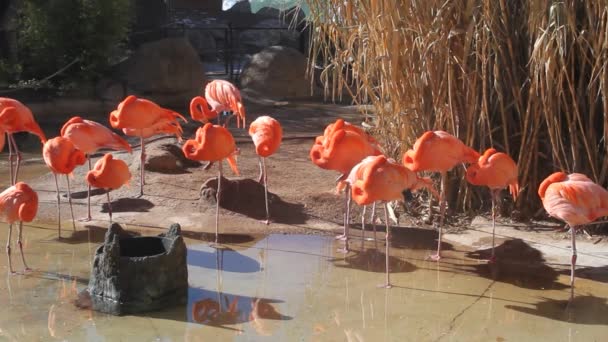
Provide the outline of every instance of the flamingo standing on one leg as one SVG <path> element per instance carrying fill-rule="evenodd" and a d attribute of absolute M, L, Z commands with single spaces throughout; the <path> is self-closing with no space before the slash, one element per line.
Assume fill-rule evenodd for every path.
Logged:
<path fill-rule="evenodd" d="M 563 172 L 555 172 L 546 178 L 540 185 L 538 190 L 538 194 L 542 201 L 543 206 L 549 215 L 565 222 L 570 227 L 572 248 L 571 265 L 571 289 L 569 302 L 573 302 L 574 294 L 575 268 L 577 256 L 575 236 L 576 229 L 583 225 L 590 223 L 603 216 L 608 216 L 608 190 L 595 183 L 586 176 L 582 174 L 578 173 L 567 174 Z"/>
<path fill-rule="evenodd" d="M 501 189 L 508 187 L 515 202 L 519 192 L 518 177 L 518 167 L 511 157 L 504 153 L 498 152 L 493 148 L 488 148 L 479 159 L 477 163 L 469 166 L 466 172 L 466 178 L 469 183 L 480 186 L 484 185 L 490 188 L 492 195 L 492 248 L 490 262 L 495 262 L 495 234 L 496 202 Z"/>
<path fill-rule="evenodd" d="M 125 150 L 132 154 L 132 149 L 128 142 L 105 126 L 94 121 L 82 119 L 81 117 L 75 116 L 68 120 L 63 126 L 61 130 L 61 136 L 70 140 L 76 148 L 80 150 L 86 155 L 88 163 L 89 171 L 92 169 L 90 155 L 101 149 Z M 91 206 L 90 208 L 91 187 L 88 183 L 87 190 L 87 216 L 85 221 L 91 221 Z"/>
<path fill-rule="evenodd" d="M 69 176 L 78 165 L 83 165 L 86 161 L 84 153 L 75 147 L 71 140 L 60 136 L 51 139 L 46 142 L 43 147 L 43 159 L 54 175 L 57 194 L 57 207 L 58 235 L 61 239 L 60 195 L 57 174 L 62 174 L 66 175 L 67 186 L 68 190 L 68 198 L 74 231 L 76 230 L 71 195 Z"/>
<path fill-rule="evenodd" d="M 238 152 L 233 136 L 227 129 L 221 126 L 208 123 L 196 130 L 195 139 L 187 140 L 183 146 L 182 149 L 186 158 L 193 160 L 201 161 L 218 162 L 218 180 L 216 196 L 216 213 L 215 236 L 215 244 L 218 244 L 219 236 L 219 211 L 221 194 L 222 160 L 227 159 L 230 166 L 234 173 L 238 176 L 239 172 L 237 166 L 235 156 Z"/>
<path fill-rule="evenodd" d="M 250 124 L 249 134 L 252 138 L 259 158 L 260 174 L 258 181 L 264 184 L 265 192 L 266 224 L 269 224 L 270 219 L 268 199 L 268 189 L 266 168 L 265 159 L 277 151 L 282 141 L 282 128 L 279 122 L 270 116 L 260 116 Z"/>
<path fill-rule="evenodd" d="M 181 137 L 182 129 L 177 119 L 179 118 L 186 122 L 186 119 L 180 114 L 168 109 L 163 108 L 151 101 L 130 95 L 118 105 L 117 109 L 110 113 L 110 123 L 112 127 L 122 129 L 125 134 L 139 137 L 141 144 L 140 186 L 140 196 L 143 196 L 143 187 L 145 183 L 144 173 L 145 153 L 145 143 L 144 139 L 153 135 L 165 133 L 174 134 L 180 141 Z"/>
<path fill-rule="evenodd" d="M 35 120 L 30 109 L 17 100 L 9 98 L 0 97 L 0 133 L 6 131 L 9 149 L 10 178 L 11 184 L 17 183 L 19 167 L 22 157 L 15 140 L 13 134 L 22 131 L 28 132 L 38 136 L 43 144 L 46 142 L 46 138 L 40 127 Z M 14 168 L 13 163 L 16 156 L 16 167 Z"/>
<path fill-rule="evenodd" d="M 310 151 L 310 157 L 313 163 L 321 168 L 331 170 L 335 170 L 342 173 L 338 180 L 343 180 L 350 172 L 353 167 L 367 156 L 380 155 L 381 152 L 376 141 L 361 129 L 339 118 L 336 122 L 327 126 L 324 131 L 324 135 L 316 138 L 315 142 Z M 344 251 L 348 251 L 348 232 L 350 205 L 350 185 L 346 182 L 345 193 L 344 234 L 338 238 L 344 238 L 346 245 Z"/>
<path fill-rule="evenodd" d="M 386 282 L 383 287 L 389 288 L 392 287 L 390 280 L 389 259 L 390 237 L 390 228 L 387 205 L 389 201 L 398 200 L 404 201 L 409 197 L 407 193 L 422 188 L 426 188 L 436 195 L 436 191 L 432 187 L 432 181 L 428 178 L 422 178 L 417 176 L 414 172 L 392 160 L 387 158 L 383 155 L 371 156 L 366 158 L 354 167 L 348 179 L 352 184 L 352 196 L 354 201 L 360 205 L 368 205 L 378 201 L 385 201 L 386 247 L 385 248 L 386 258 Z"/>
<path fill-rule="evenodd" d="M 473 163 L 477 162 L 480 156 L 478 152 L 465 145 L 463 142 L 454 136 L 444 131 L 427 131 L 420 137 L 415 142 L 413 149 L 407 151 L 403 157 L 403 163 L 406 167 L 415 172 L 428 171 L 439 172 L 441 176 L 440 211 L 439 234 L 438 241 L 437 254 L 431 256 L 432 259 L 438 261 L 441 257 L 440 253 L 441 249 L 442 231 L 447 203 L 446 199 L 447 183 L 447 172 L 451 170 L 456 165 L 464 163 Z"/>
<path fill-rule="evenodd" d="M 229 82 L 224 80 L 213 80 L 206 85 L 205 90 L 205 98 L 212 111 L 217 113 L 219 115 L 223 111 L 231 111 L 237 120 L 237 128 L 241 128 L 241 122 L 244 129 L 246 126 L 246 115 L 240 92 L 236 86 Z M 227 126 L 228 118 L 226 121 L 225 126 Z"/>
<path fill-rule="evenodd" d="M 112 217 L 111 202 L 109 192 L 112 190 L 120 188 L 123 185 L 127 184 L 131 178 L 131 174 L 127 165 L 123 160 L 113 158 L 112 154 L 108 153 L 96 162 L 94 168 L 86 174 L 86 181 L 93 186 L 99 188 L 107 189 L 106 196 L 107 194 L 108 207 L 110 222 L 112 222 Z"/>
<path fill-rule="evenodd" d="M 23 252 L 22 235 L 22 226 L 23 222 L 31 222 L 37 214 L 38 206 L 38 195 L 30 186 L 23 182 L 19 182 L 0 193 L 0 218 L 9 224 L 8 238 L 6 247 L 10 274 L 14 274 L 11 261 L 11 249 L 10 245 L 12 232 L 12 227 L 14 222 L 19 220 L 18 237 L 18 244 L 20 251 L 23 264 L 26 272 L 30 270 L 25 260 Z"/>

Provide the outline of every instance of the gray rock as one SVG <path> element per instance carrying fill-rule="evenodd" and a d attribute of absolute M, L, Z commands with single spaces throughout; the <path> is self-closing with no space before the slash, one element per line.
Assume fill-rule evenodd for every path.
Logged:
<path fill-rule="evenodd" d="M 203 66 L 197 52 L 186 38 L 169 38 L 144 44 L 139 47 L 131 57 L 119 65 L 115 76 L 125 82 L 129 88 L 133 88 L 134 94 L 154 101 L 165 106 L 187 106 L 191 98 L 197 95 L 205 81 Z"/>
<path fill-rule="evenodd" d="M 185 32 L 186 36 L 192 45 L 199 55 L 206 56 L 210 56 L 215 55 L 216 51 L 216 42 L 214 37 L 211 33 L 206 30 L 196 29 L 187 29 Z"/>
<path fill-rule="evenodd" d="M 251 60 L 244 66 L 240 80 L 242 88 L 253 91 L 267 97 L 275 99 L 302 98 L 310 96 L 310 80 L 306 78 L 306 72 L 307 60 L 305 56 L 293 48 L 281 46 L 272 46 L 261 51 L 253 56 Z"/>
<path fill-rule="evenodd" d="M 115 222 L 106 233 L 105 242 L 96 251 L 91 277 L 86 292 L 81 294 L 81 300 L 86 297 L 92 309 L 115 315 L 131 314 L 168 308 L 174 305 L 184 304 L 187 300 L 188 282 L 188 275 L 186 259 L 187 250 L 181 234 L 181 227 L 177 224 L 173 224 L 167 233 L 161 234 L 156 237 L 126 237 L 126 232 Z"/>
<path fill-rule="evenodd" d="M 199 166 L 202 165 L 198 162 L 187 159 L 184 155 L 180 147 L 174 144 L 165 143 L 163 144 L 151 144 L 146 147 L 146 153 L 145 170 L 156 172 L 171 174 L 183 173 L 186 172 L 186 168 Z M 135 162 L 133 164 L 138 166 L 141 155 L 137 154 L 133 156 Z"/>

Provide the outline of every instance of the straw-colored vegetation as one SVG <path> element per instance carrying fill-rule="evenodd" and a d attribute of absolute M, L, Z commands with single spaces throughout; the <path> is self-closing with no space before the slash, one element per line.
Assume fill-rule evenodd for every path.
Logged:
<path fill-rule="evenodd" d="M 333 99 L 345 95 L 351 96 L 357 104 L 371 104 L 375 114 L 376 134 L 392 157 L 399 158 L 423 131 L 434 129 L 444 129 L 456 135 L 467 144 L 481 151 L 491 146 L 510 154 L 518 164 L 523 192 L 516 206 L 533 215 L 541 204 L 536 192 L 540 181 L 550 173 L 559 170 L 584 173 L 605 186 L 608 182 L 608 116 L 608 1 L 498 0 L 494 1 L 466 0 L 455 1 L 439 0 L 398 1 L 389 0 L 309 0 L 314 26 L 311 62 L 323 68 L 321 75 L 326 94 Z M 453 176 L 452 193 L 451 203 L 460 209 L 478 207 L 476 199 L 489 198 L 486 193 L 465 184 L 462 167 Z"/>

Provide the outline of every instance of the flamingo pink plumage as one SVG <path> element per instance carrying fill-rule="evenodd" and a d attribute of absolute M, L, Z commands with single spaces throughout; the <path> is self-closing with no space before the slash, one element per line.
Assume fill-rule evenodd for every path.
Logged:
<path fill-rule="evenodd" d="M 134 95 L 130 95 L 123 100 L 114 111 L 110 112 L 110 123 L 113 128 L 122 129 L 125 134 L 139 137 L 141 144 L 140 186 L 140 196 L 143 196 L 143 186 L 145 183 L 144 174 L 145 152 L 145 143 L 144 139 L 153 135 L 165 133 L 170 134 L 175 134 L 179 141 L 181 138 L 182 128 L 177 120 L 178 118 L 186 122 L 186 119 L 180 114 L 168 109 L 164 108 L 149 100 L 138 98 Z"/>
<path fill-rule="evenodd" d="M 57 205 L 58 235 L 61 239 L 61 224 L 60 203 L 59 184 L 58 186 L 57 174 L 62 174 L 66 175 L 66 178 L 68 190 L 68 198 L 74 231 L 76 230 L 72 203 L 69 178 L 76 166 L 85 164 L 86 159 L 84 153 L 75 147 L 71 140 L 60 136 L 48 140 L 44 145 L 42 154 L 44 161 L 53 173 L 55 180 L 57 196 Z"/>
<path fill-rule="evenodd" d="M 361 129 L 341 119 L 337 119 L 336 122 L 329 125 L 325 128 L 323 136 L 318 136 L 310 151 L 309 155 L 313 163 L 323 169 L 334 170 L 342 173 L 338 180 L 343 180 L 352 171 L 350 170 L 367 156 L 380 155 L 381 151 L 376 141 Z M 346 247 L 344 251 L 348 251 L 348 228 L 350 217 L 350 183 L 346 183 L 345 193 L 344 234 L 338 238 L 344 238 L 346 242 Z"/>
<path fill-rule="evenodd" d="M 126 140 L 103 125 L 94 121 L 82 119 L 80 116 L 74 116 L 65 123 L 61 130 L 61 136 L 68 139 L 81 151 L 86 155 L 88 162 L 89 172 L 92 168 L 90 156 L 94 153 L 101 149 L 124 150 L 132 154 L 132 149 Z M 91 221 L 91 208 L 90 204 L 91 190 L 90 184 L 87 185 L 87 214 L 86 221 Z"/>
<path fill-rule="evenodd" d="M 442 183 L 440 197 L 440 214 L 439 231 L 437 253 L 430 257 L 435 260 L 440 260 L 442 232 L 443 225 L 447 203 L 445 199 L 447 183 L 447 172 L 457 165 L 463 163 L 476 163 L 480 155 L 478 152 L 465 145 L 461 140 L 450 134 L 444 131 L 439 130 L 437 131 L 428 131 L 416 140 L 413 149 L 407 150 L 403 157 L 403 163 L 406 167 L 415 172 L 427 171 L 440 172 Z"/>
<path fill-rule="evenodd" d="M 473 185 L 486 186 L 490 188 L 492 195 L 492 248 L 490 262 L 495 261 L 495 232 L 496 210 L 495 206 L 498 195 L 501 189 L 508 187 L 515 202 L 519 192 L 518 175 L 518 168 L 516 163 L 511 157 L 504 153 L 498 152 L 493 148 L 488 148 L 479 159 L 478 162 L 469 166 L 466 172 L 466 180 Z"/>
<path fill-rule="evenodd" d="M 386 282 L 384 287 L 388 288 L 392 287 L 390 282 L 389 259 L 390 237 L 390 228 L 387 205 L 389 201 L 398 200 L 405 200 L 405 192 L 425 188 L 436 194 L 432 186 L 432 181 L 428 178 L 423 178 L 419 177 L 412 171 L 391 159 L 387 158 L 383 155 L 367 157 L 352 169 L 347 181 L 352 184 L 352 197 L 355 202 L 360 205 L 367 205 L 379 201 L 385 201 L 386 247 Z"/>
<path fill-rule="evenodd" d="M 270 217 L 268 201 L 267 179 L 265 159 L 276 152 L 280 145 L 282 140 L 283 134 L 282 128 L 279 122 L 275 119 L 269 116 L 261 116 L 252 122 L 249 129 L 249 133 L 255 145 L 256 153 L 259 157 L 260 176 L 258 181 L 264 184 L 265 192 L 266 224 L 269 224 Z"/>
<path fill-rule="evenodd" d="M 218 115 L 223 111 L 232 111 L 237 120 L 237 128 L 246 127 L 246 115 L 245 108 L 243 104 L 240 92 L 236 86 L 229 82 L 224 80 L 213 80 L 206 85 L 205 90 L 205 98 L 212 111 L 217 113 Z"/>
<path fill-rule="evenodd" d="M 577 229 L 581 226 L 592 222 L 601 217 L 608 216 L 608 190 L 595 183 L 585 175 L 578 173 L 567 174 L 563 172 L 555 172 L 547 177 L 540 185 L 538 190 L 538 194 L 542 201 L 544 208 L 550 216 L 560 219 L 570 226 L 572 247 L 571 266 L 571 282 L 570 303 L 574 299 L 574 293 L 575 269 L 577 256 L 575 235 Z"/>
<path fill-rule="evenodd" d="M 226 158 L 235 175 L 239 175 L 235 157 L 238 152 L 234 138 L 230 132 L 224 127 L 207 123 L 203 126 L 198 128 L 195 135 L 195 139 L 187 140 L 181 148 L 186 158 L 193 160 L 201 161 L 218 162 L 218 168 L 219 170 L 217 179 L 216 204 L 215 244 L 219 243 L 219 211 L 221 195 L 222 161 Z"/>
<path fill-rule="evenodd" d="M 26 271 L 30 270 L 25 260 L 23 252 L 22 235 L 22 226 L 23 222 L 31 222 L 36 216 L 38 208 L 38 195 L 29 185 L 23 182 L 19 182 L 0 193 L 0 219 L 9 224 L 9 230 L 6 248 L 8 257 L 9 270 L 12 275 L 14 273 L 11 260 L 11 248 L 10 246 L 13 222 L 19 221 L 18 236 L 18 244 L 20 251 L 23 264 Z"/>
<path fill-rule="evenodd" d="M 9 151 L 10 174 L 11 184 L 15 184 L 17 181 L 19 168 L 22 157 L 15 140 L 13 136 L 14 133 L 25 131 L 38 136 L 42 144 L 46 143 L 46 138 L 40 127 L 35 120 L 30 109 L 18 100 L 8 98 L 0 97 L 0 133 L 6 132 L 7 136 Z M 14 171 L 13 165 L 14 157 L 16 157 L 16 167 Z"/>

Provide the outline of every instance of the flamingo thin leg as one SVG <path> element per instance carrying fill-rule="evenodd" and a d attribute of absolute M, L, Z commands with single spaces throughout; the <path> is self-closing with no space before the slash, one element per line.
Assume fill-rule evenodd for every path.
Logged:
<path fill-rule="evenodd" d="M 446 207 L 447 207 L 446 199 L 447 177 L 447 172 L 441 172 L 441 182 L 440 205 L 440 216 L 438 234 L 438 239 L 437 252 L 435 255 L 431 255 L 431 259 L 437 261 L 441 259 L 441 253 L 442 232 L 444 223 Z"/>
<path fill-rule="evenodd" d="M 72 202 L 70 185 L 69 178 L 70 177 L 66 174 L 67 187 L 68 191 L 68 200 L 70 208 L 71 215 L 73 226 L 73 231 L 76 231 L 74 215 Z"/>
<path fill-rule="evenodd" d="M 268 225 L 270 221 L 269 205 L 268 200 L 268 189 L 267 178 L 266 169 L 265 158 L 261 158 L 263 180 L 265 192 L 265 199 L 266 219 L 266 225 Z"/>
<path fill-rule="evenodd" d="M 575 270 L 577 257 L 576 243 L 575 234 L 576 228 L 574 225 L 571 229 L 572 254 L 571 259 L 571 274 L 570 287 L 571 285 L 570 294 L 570 298 L 569 303 L 573 303 L 574 295 Z"/>
<path fill-rule="evenodd" d="M 23 251 L 22 234 L 22 221 L 19 222 L 18 235 L 18 244 L 20 251 L 21 257 L 24 267 L 25 271 L 27 271 L 31 270 L 28 266 L 25 259 Z"/>
<path fill-rule="evenodd" d="M 108 189 L 107 193 L 106 191 L 108 206 L 108 210 L 110 219 L 110 223 L 112 223 L 112 215 L 111 202 L 109 192 L 110 194 L 110 190 Z"/>
<path fill-rule="evenodd" d="M 219 168 L 218 176 L 218 180 L 216 198 L 216 213 L 215 232 L 215 244 L 218 244 L 219 238 L 219 214 L 220 208 L 221 190 L 222 168 L 222 162 L 221 159 L 218 163 L 218 170 Z"/>
<path fill-rule="evenodd" d="M 90 221 L 92 219 L 91 212 L 91 187 L 90 183 L 86 182 L 88 183 L 87 196 L 87 216 L 86 221 Z M 88 163 L 89 171 L 91 171 L 92 170 L 91 159 L 89 154 L 87 154 Z"/>
<path fill-rule="evenodd" d="M 386 278 L 386 283 L 383 287 L 389 289 L 393 286 L 390 282 L 389 256 L 390 250 L 390 227 L 388 211 L 388 203 L 385 203 L 385 207 L 384 209 L 385 213 L 386 233 L 385 235 L 386 239 L 385 256 Z"/>
<path fill-rule="evenodd" d="M 58 182 L 57 174 L 53 173 L 55 181 L 56 187 L 57 208 L 58 231 L 58 235 L 60 239 L 61 237 L 61 213 L 60 206 L 61 208 L 60 201 L 60 194 Z"/>
<path fill-rule="evenodd" d="M 361 219 L 362 234 L 361 245 L 361 249 L 363 252 L 365 237 L 365 217 L 367 206 L 368 205 L 364 205 L 362 210 Z"/>
<path fill-rule="evenodd" d="M 10 274 L 14 274 L 15 273 L 12 267 L 11 254 L 11 246 L 10 246 L 12 235 L 12 228 L 13 224 L 11 222 L 9 225 L 8 232 L 8 236 L 6 248 L 8 258 L 9 270 Z"/>
<path fill-rule="evenodd" d="M 10 133 L 6 133 L 7 137 L 7 141 L 9 152 L 9 175 L 10 177 L 9 182 L 12 186 L 13 185 L 15 184 L 14 179 L 15 179 L 14 175 L 14 171 L 13 164 L 14 160 L 13 155 L 14 157 L 14 152 L 12 144 L 12 140 L 10 138 L 11 134 Z"/>
<path fill-rule="evenodd" d="M 14 134 L 10 134 L 9 137 L 12 142 L 13 148 L 16 155 L 17 160 L 16 161 L 16 166 L 14 174 L 14 179 L 12 180 L 13 184 L 16 184 L 18 178 L 18 174 L 22 157 L 21 153 L 19 150 L 13 135 Z"/>
<path fill-rule="evenodd" d="M 258 183 L 263 183 L 264 181 L 264 168 L 262 164 L 263 162 L 262 163 L 263 158 L 259 156 L 258 157 L 258 162 L 260 174 L 259 176 Z"/>
<path fill-rule="evenodd" d="M 497 192 L 496 190 L 492 190 L 492 240 L 492 245 L 491 256 L 489 262 L 491 263 L 495 262 L 495 241 L 496 211 L 496 202 Z"/>
<path fill-rule="evenodd" d="M 145 142 L 143 136 L 140 137 L 141 147 L 141 154 L 140 175 L 140 196 L 143 196 L 143 187 L 145 184 L 144 168 L 145 160 Z"/>

